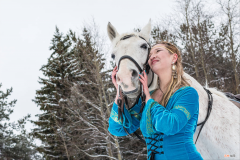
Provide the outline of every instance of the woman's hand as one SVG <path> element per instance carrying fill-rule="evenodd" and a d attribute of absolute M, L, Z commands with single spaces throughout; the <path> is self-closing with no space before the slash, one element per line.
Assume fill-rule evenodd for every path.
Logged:
<path fill-rule="evenodd" d="M 113 69 L 111 77 L 112 81 L 112 82 L 114 85 L 117 91 L 117 93 L 115 98 L 115 102 L 117 105 L 117 100 L 119 97 L 119 93 L 118 88 L 119 90 L 118 85 L 116 81 L 116 76 L 118 69 L 117 71 L 117 66 Z"/>
<path fill-rule="evenodd" d="M 117 65 L 113 70 L 111 78 L 112 78 L 112 82 L 117 90 L 118 90 L 118 85 L 116 81 L 116 75 L 118 70 L 117 69 Z"/>
<path fill-rule="evenodd" d="M 148 100 L 151 99 L 151 98 L 148 87 L 147 75 L 145 71 L 144 71 L 143 75 L 139 74 L 139 79 L 143 86 L 143 90 L 146 96 L 146 98 L 145 102 L 147 103 Z"/>

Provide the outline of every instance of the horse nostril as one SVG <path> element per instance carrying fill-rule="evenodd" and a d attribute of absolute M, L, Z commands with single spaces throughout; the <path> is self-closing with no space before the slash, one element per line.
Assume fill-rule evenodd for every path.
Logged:
<path fill-rule="evenodd" d="M 136 70 L 132 70 L 132 78 L 134 78 L 138 77 L 138 72 Z"/>

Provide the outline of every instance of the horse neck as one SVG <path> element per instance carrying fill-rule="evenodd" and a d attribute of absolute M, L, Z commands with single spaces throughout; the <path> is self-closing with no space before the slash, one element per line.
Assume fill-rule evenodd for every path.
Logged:
<path fill-rule="evenodd" d="M 186 79 L 186 80 L 190 85 L 192 87 L 198 92 L 199 100 L 199 112 L 198 123 L 204 121 L 207 113 L 208 101 L 208 95 L 206 91 L 205 91 L 203 87 L 198 81 L 188 74 L 184 72 L 183 75 Z"/>

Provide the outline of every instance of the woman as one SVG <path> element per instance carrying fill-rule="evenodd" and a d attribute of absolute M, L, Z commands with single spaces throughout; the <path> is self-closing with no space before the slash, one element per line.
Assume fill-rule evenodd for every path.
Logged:
<path fill-rule="evenodd" d="M 147 82 L 147 76 L 145 71 L 143 75 L 139 75 L 139 79 L 143 86 L 144 92 L 146 96 L 146 104 L 142 113 L 135 115 L 139 112 L 141 104 L 141 98 L 139 101 L 131 110 L 124 109 L 123 123 L 117 119 L 117 107 L 116 102 L 118 95 L 116 97 L 109 120 L 109 130 L 111 134 L 118 136 L 123 136 L 127 135 L 123 127 L 124 126 L 130 134 L 137 130 L 139 126 L 146 141 L 148 150 L 148 159 L 158 160 L 161 159 L 179 159 L 183 160 L 190 159 L 203 159 L 197 150 L 193 140 L 193 135 L 196 129 L 199 111 L 199 99 L 197 91 L 189 85 L 183 76 L 183 70 L 181 62 L 182 59 L 179 50 L 173 45 L 167 42 L 159 42 L 153 46 L 150 53 L 148 63 L 152 71 L 158 75 L 159 81 L 159 89 L 149 93 Z M 115 77 L 117 70 L 115 67 L 112 74 L 112 80 L 116 88 L 118 88 Z"/>

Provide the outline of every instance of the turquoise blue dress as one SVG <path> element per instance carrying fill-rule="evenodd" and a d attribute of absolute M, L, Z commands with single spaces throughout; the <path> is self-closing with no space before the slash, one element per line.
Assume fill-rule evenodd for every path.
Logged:
<path fill-rule="evenodd" d="M 197 91 L 193 88 L 189 86 L 185 86 L 177 90 L 170 98 L 167 104 L 166 108 L 161 105 L 157 102 L 152 99 L 149 99 L 146 104 L 142 113 L 138 114 L 140 110 L 141 102 L 140 98 L 138 102 L 132 109 L 128 110 L 124 107 L 123 125 L 118 118 L 118 107 L 116 103 L 114 103 L 111 112 L 109 120 L 109 127 L 108 129 L 111 134 L 117 136 L 126 136 L 127 134 L 124 129 L 123 126 L 126 128 L 129 133 L 135 132 L 139 127 L 144 137 L 147 144 L 148 154 L 148 159 L 162 160 L 163 159 L 173 160 L 177 159 L 182 160 L 192 159 L 197 160 L 204 160 L 200 154 L 197 150 L 195 145 L 193 141 L 193 136 L 196 129 L 198 119 L 199 109 L 199 97 Z"/>

